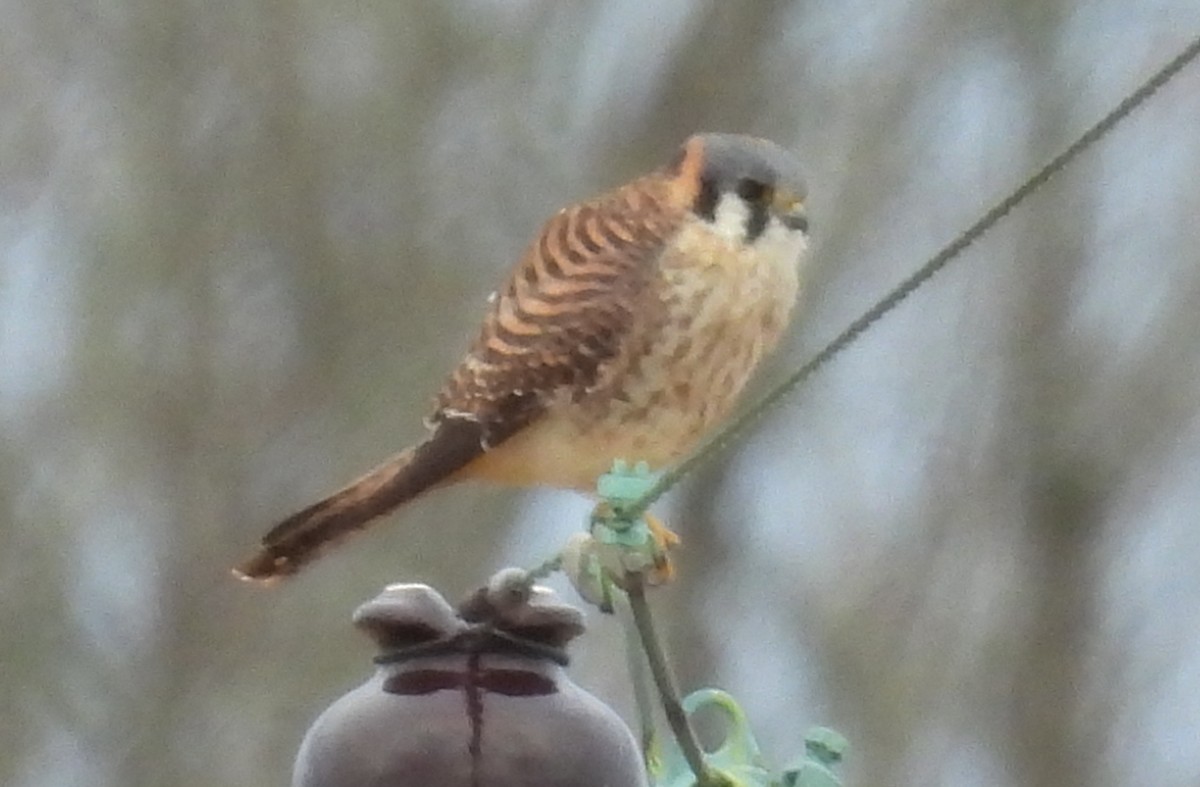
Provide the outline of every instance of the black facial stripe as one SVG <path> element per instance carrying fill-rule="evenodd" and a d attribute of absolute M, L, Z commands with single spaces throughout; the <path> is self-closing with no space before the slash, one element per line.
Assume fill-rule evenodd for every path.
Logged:
<path fill-rule="evenodd" d="M 709 221 L 714 221 L 716 208 L 719 200 L 719 193 L 715 183 L 710 179 L 701 179 L 700 189 L 693 204 L 693 211 L 699 216 Z"/>
<path fill-rule="evenodd" d="M 737 194 L 744 200 L 749 203 L 763 202 L 767 194 L 768 186 L 764 183 L 758 180 L 751 178 L 744 178 L 737 183 Z"/>
<path fill-rule="evenodd" d="M 746 204 L 749 210 L 746 226 L 746 243 L 752 243 L 765 231 L 769 218 L 769 211 L 767 205 L 761 202 L 747 202 Z"/>

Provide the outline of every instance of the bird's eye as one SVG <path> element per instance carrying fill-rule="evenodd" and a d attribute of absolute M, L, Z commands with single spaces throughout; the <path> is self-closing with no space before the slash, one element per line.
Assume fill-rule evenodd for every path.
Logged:
<path fill-rule="evenodd" d="M 749 178 L 744 178 L 737 183 L 737 194 L 744 200 L 750 203 L 761 203 L 767 201 L 770 195 L 771 190 L 769 186 L 759 181 Z"/>

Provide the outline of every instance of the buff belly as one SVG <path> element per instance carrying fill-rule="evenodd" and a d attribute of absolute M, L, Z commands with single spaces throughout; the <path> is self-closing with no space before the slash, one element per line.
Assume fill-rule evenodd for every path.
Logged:
<path fill-rule="evenodd" d="M 517 485 L 545 485 L 591 491 L 599 475 L 609 470 L 614 459 L 644 461 L 657 470 L 681 458 L 730 413 L 759 362 L 775 346 L 786 327 L 799 291 L 799 262 L 805 250 L 801 242 L 772 239 L 770 233 L 755 247 L 737 250 L 697 228 L 683 231 L 660 263 L 661 319 L 641 343 L 642 349 L 614 379 L 583 401 L 563 402 L 549 409 L 546 415 L 472 463 L 468 476 Z"/>

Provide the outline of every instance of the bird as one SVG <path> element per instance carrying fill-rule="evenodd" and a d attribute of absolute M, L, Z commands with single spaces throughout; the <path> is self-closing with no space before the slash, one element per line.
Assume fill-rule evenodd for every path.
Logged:
<path fill-rule="evenodd" d="M 327 497 L 289 516 L 265 535 L 256 551 L 233 570 L 239 578 L 269 584 L 294 574 L 335 545 L 430 490 L 476 479 L 519 487 L 548 486 L 590 492 L 616 459 L 645 463 L 659 471 L 685 455 L 730 415 L 754 370 L 785 334 L 801 292 L 809 242 L 806 187 L 798 157 L 773 141 L 740 134 L 698 133 L 687 138 L 665 165 L 601 195 L 564 208 L 550 218 L 519 259 L 502 288 L 490 296 L 480 332 L 437 396 L 425 438 Z"/>

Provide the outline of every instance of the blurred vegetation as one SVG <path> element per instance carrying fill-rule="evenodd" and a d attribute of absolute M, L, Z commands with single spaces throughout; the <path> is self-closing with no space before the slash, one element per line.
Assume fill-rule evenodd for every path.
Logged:
<path fill-rule="evenodd" d="M 1184 0 L 1122 2 L 561 2 L 557 0 L 339 3 L 4 0 L 0 53 L 0 627 L 0 783 L 18 785 L 284 784 L 302 731 L 323 705 L 366 673 L 370 649 L 349 630 L 348 612 L 389 580 L 428 580 L 450 595 L 465 592 L 503 562 L 538 563 L 580 522 L 587 505 L 568 496 L 478 489 L 434 497 L 275 592 L 236 584 L 227 570 L 273 521 L 416 438 L 431 396 L 475 329 L 481 304 L 547 214 L 662 161 L 694 129 L 756 132 L 796 149 L 808 164 L 817 261 L 803 317 L 765 379 L 796 364 L 1200 30 L 1200 10 Z M 1200 74 L 1192 68 L 1060 180 L 835 363 L 731 458 L 702 472 L 660 508 L 685 537 L 680 583 L 657 594 L 684 687 L 719 684 L 740 696 L 777 761 L 797 751 L 808 722 L 837 725 L 855 744 L 848 770 L 852 784 L 1194 785 L 1200 777 L 1200 527 L 1200 230 Z M 619 636 L 606 620 L 578 648 L 577 679 L 619 707 L 630 706 Z"/>

